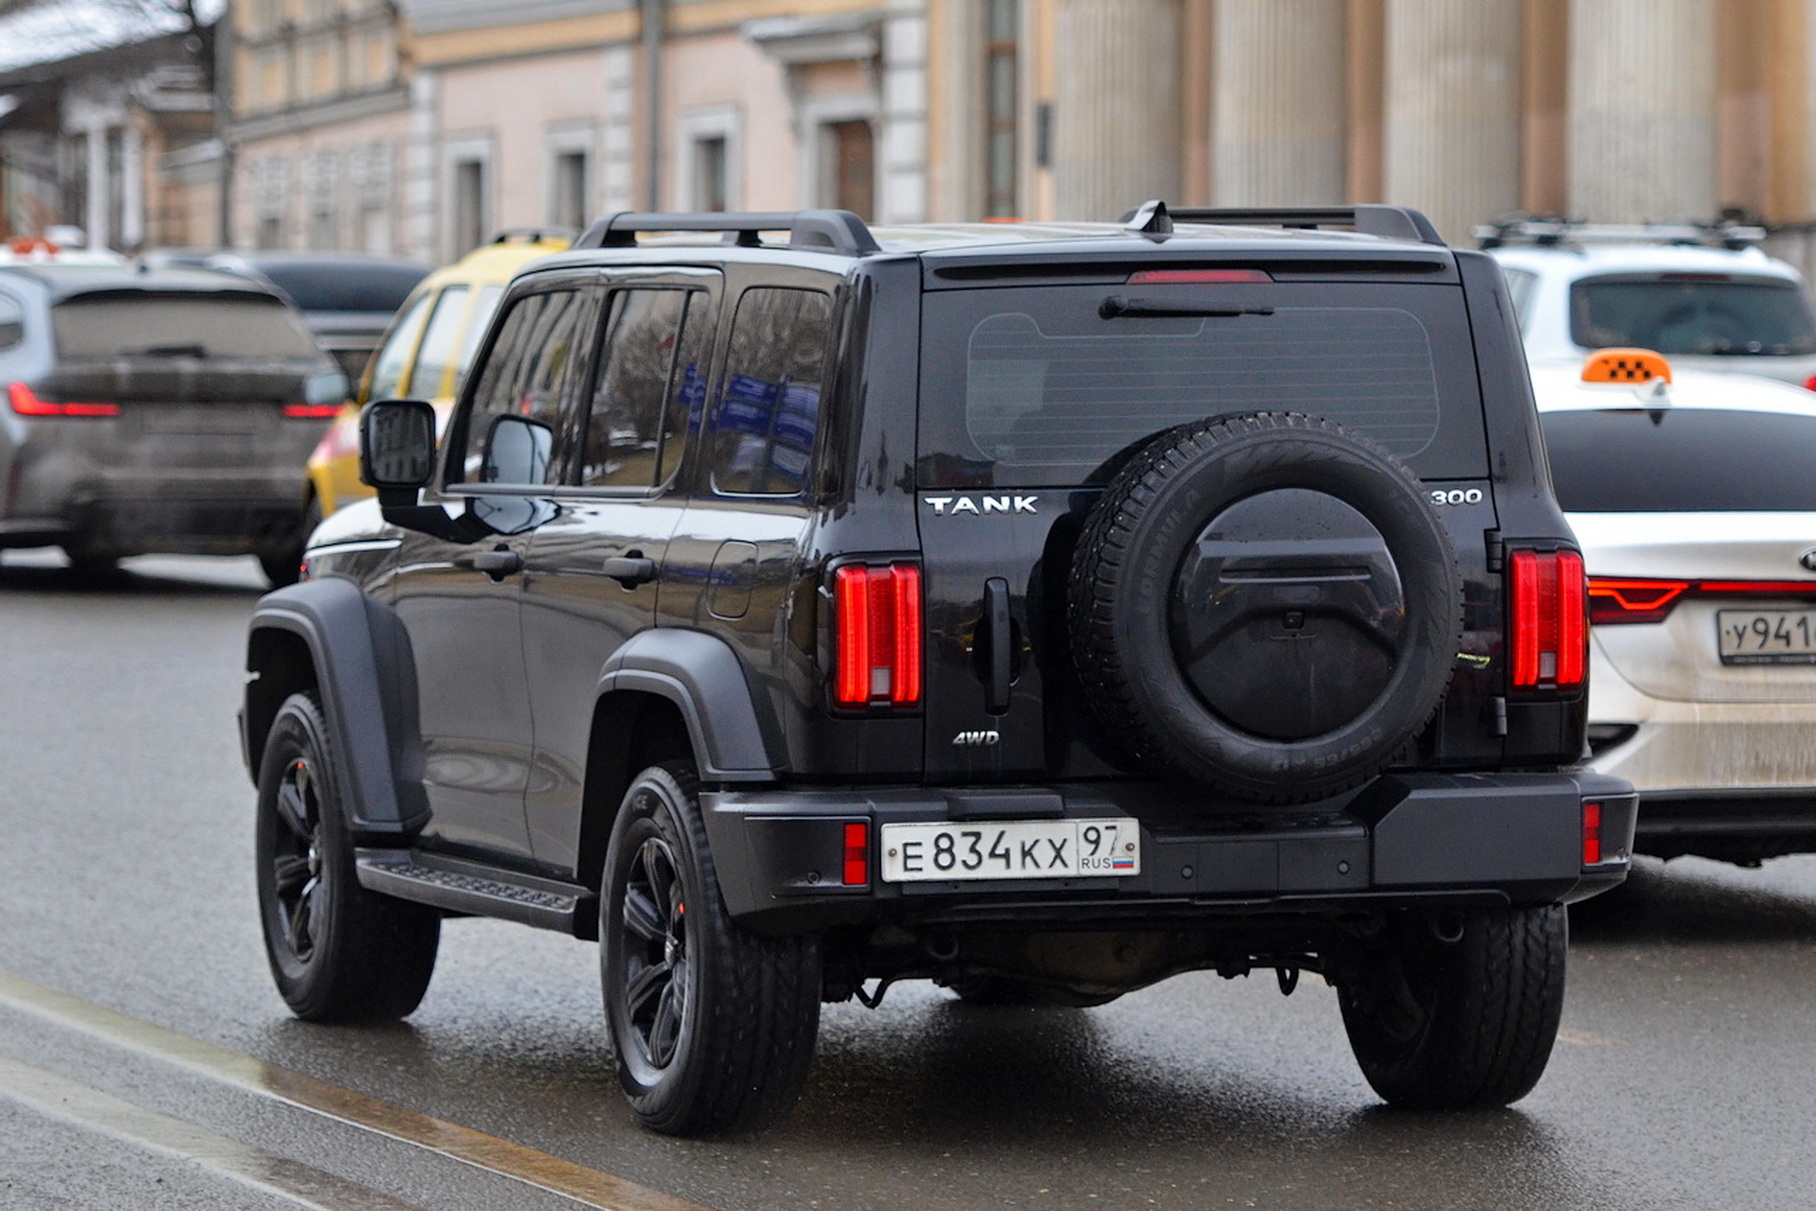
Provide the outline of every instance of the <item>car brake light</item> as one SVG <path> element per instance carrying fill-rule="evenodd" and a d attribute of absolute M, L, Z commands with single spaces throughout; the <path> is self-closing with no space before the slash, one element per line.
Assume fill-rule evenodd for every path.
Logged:
<path fill-rule="evenodd" d="M 861 822 L 847 822 L 844 826 L 844 837 L 842 883 L 846 886 L 861 886 L 867 883 L 869 878 L 868 825 Z"/>
<path fill-rule="evenodd" d="M 282 409 L 283 415 L 288 418 L 322 420 L 335 418 L 341 409 L 339 404 L 319 404 L 293 403 L 284 405 Z"/>
<path fill-rule="evenodd" d="M 834 681 L 834 698 L 840 706 L 865 706 L 873 703 L 900 706 L 918 706 L 921 697 L 922 617 L 920 569 L 912 563 L 899 562 L 887 565 L 846 565 L 835 573 L 835 597 L 837 646 Z"/>
<path fill-rule="evenodd" d="M 9 404 L 17 415 L 39 417 L 107 417 L 120 415 L 120 405 L 110 402 L 57 402 L 41 400 L 24 382 L 12 382 L 9 387 Z"/>
<path fill-rule="evenodd" d="M 1269 273 L 1256 269 L 1177 269 L 1137 271 L 1128 276 L 1127 284 L 1165 285 L 1170 284 L 1207 284 L 1268 283 L 1274 280 Z"/>
<path fill-rule="evenodd" d="M 1573 551 L 1538 552 L 1521 549 L 1509 555 L 1511 590 L 1510 662 L 1513 687 L 1524 689 L 1568 689 L 1579 685 L 1584 681 L 1588 627 L 1584 571 L 1581 556 Z"/>
<path fill-rule="evenodd" d="M 1602 843 L 1601 834 L 1602 806 L 1599 802 L 1585 801 L 1582 808 L 1582 826 L 1583 866 L 1598 866 L 1602 860 Z"/>
<path fill-rule="evenodd" d="M 1664 620 L 1678 601 L 1691 587 L 1691 582 L 1653 579 L 1624 579 L 1591 577 L 1588 584 L 1590 619 L 1594 625 L 1660 622 Z"/>
<path fill-rule="evenodd" d="M 1816 391 L 1816 374 L 1812 374 L 1803 381 L 1803 387 L 1808 390 Z"/>

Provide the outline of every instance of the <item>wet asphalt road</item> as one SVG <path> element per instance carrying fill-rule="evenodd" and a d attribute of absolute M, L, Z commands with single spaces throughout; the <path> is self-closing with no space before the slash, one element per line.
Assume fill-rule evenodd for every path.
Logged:
<path fill-rule="evenodd" d="M 72 580 L 53 556 L 0 556 L 0 971 L 147 1023 L 719 1210 L 1214 1207 L 1760 1208 L 1816 1205 L 1816 856 L 1780 859 L 1752 872 L 1694 860 L 1644 865 L 1631 887 L 1574 912 L 1571 987 L 1559 1048 L 1538 1091 L 1509 1112 L 1414 1116 L 1381 1109 L 1352 1065 L 1332 992 L 1313 979 L 1283 999 L 1268 974 L 1227 982 L 1207 973 L 1178 979 L 1093 1010 L 975 1010 L 926 985 L 896 987 L 880 1010 L 829 1005 L 807 1095 L 792 1120 L 773 1134 L 733 1141 L 675 1142 L 637 1130 L 614 1087 L 590 945 L 494 921 L 451 921 L 431 992 L 408 1025 L 374 1030 L 323 1029 L 291 1021 L 268 981 L 253 909 L 250 800 L 234 730 L 244 619 L 261 589 L 252 561 L 143 559 L 108 580 Z M 340 1182 L 315 1199 L 321 1206 L 558 1207 L 576 1204 L 470 1166 L 444 1162 L 325 1117 L 249 1100 L 241 1091 L 0 1004 L 0 1063 L 19 1064 L 250 1150 L 259 1164 L 306 1163 Z M 0 1066 L 0 1206 L 283 1207 L 289 1199 L 54 1114 L 56 1099 L 25 1100 Z"/>

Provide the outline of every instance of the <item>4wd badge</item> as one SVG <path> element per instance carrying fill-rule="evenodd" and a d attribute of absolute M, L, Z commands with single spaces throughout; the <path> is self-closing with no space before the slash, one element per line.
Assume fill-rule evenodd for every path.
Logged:
<path fill-rule="evenodd" d="M 978 515 L 996 513 L 1037 514 L 1035 503 L 1039 497 L 1032 495 L 989 496 L 925 497 L 925 503 L 931 507 L 937 516 L 968 514 Z"/>

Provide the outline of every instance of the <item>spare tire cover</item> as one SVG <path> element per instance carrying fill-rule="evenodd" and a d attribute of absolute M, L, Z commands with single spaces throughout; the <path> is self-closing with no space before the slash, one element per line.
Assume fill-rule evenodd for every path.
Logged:
<path fill-rule="evenodd" d="M 1377 772 L 1432 718 L 1449 682 L 1462 629 L 1461 579 L 1453 546 L 1417 477 L 1387 450 L 1324 419 L 1289 412 L 1221 416 L 1172 429 L 1152 441 L 1112 481 L 1081 533 L 1068 584 L 1069 627 L 1074 659 L 1088 699 L 1118 744 L 1140 763 L 1191 777 L 1236 797 L 1266 803 L 1307 802 L 1353 787 Z"/>

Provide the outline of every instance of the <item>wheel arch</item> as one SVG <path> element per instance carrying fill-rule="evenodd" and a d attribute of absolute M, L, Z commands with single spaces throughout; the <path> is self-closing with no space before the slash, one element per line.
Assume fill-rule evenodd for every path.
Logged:
<path fill-rule="evenodd" d="M 760 707 L 737 653 L 723 640 L 703 632 L 664 628 L 640 633 L 621 647 L 604 665 L 598 685 L 588 749 L 576 875 L 579 882 L 597 887 L 615 817 L 631 781 L 646 767 L 675 759 L 691 760 L 701 779 L 708 782 L 773 783 L 780 766 L 774 755 L 782 750 L 778 727 Z"/>
<path fill-rule="evenodd" d="M 298 691 L 314 690 L 343 763 L 336 771 L 340 801 L 348 806 L 348 824 L 362 839 L 406 837 L 427 821 L 429 811 L 421 780 L 422 757 L 415 727 L 415 686 L 406 633 L 394 613 L 345 578 L 331 577 L 283 588 L 260 599 L 249 625 L 246 669 L 248 677 L 241 717 L 242 747 L 248 770 L 255 779 L 272 723 L 286 698 Z"/>

